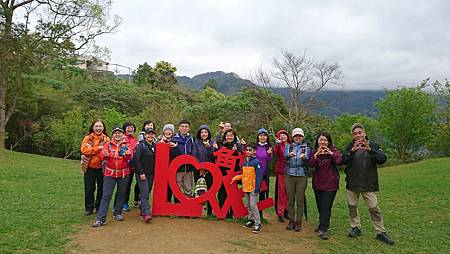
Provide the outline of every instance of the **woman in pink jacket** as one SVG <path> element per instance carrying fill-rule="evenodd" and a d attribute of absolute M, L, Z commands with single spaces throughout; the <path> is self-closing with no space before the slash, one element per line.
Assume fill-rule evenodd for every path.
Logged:
<path fill-rule="evenodd" d="M 285 218 L 288 219 L 288 202 L 286 190 L 285 176 L 286 168 L 286 161 L 284 155 L 285 145 L 290 142 L 288 132 L 284 130 L 279 130 L 276 135 L 277 143 L 274 148 L 275 163 L 274 170 L 276 178 L 275 189 L 275 208 L 279 223 L 280 222 L 285 222 Z"/>

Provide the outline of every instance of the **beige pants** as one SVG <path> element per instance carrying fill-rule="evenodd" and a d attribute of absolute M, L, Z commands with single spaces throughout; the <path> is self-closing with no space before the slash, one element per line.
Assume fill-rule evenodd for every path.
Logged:
<path fill-rule="evenodd" d="M 348 206 L 349 210 L 350 224 L 352 228 L 356 227 L 361 228 L 361 224 L 360 219 L 358 208 L 359 197 L 361 194 L 369 211 L 371 218 L 373 224 L 378 234 L 379 233 L 386 232 L 384 226 L 383 218 L 380 210 L 378 206 L 377 197 L 375 192 L 354 192 L 347 189 L 347 196 Z"/>
<path fill-rule="evenodd" d="M 177 184 L 182 192 L 187 196 L 192 197 L 192 193 L 193 177 L 193 172 L 186 172 L 188 173 L 182 172 L 177 172 L 176 176 L 177 182 Z"/>

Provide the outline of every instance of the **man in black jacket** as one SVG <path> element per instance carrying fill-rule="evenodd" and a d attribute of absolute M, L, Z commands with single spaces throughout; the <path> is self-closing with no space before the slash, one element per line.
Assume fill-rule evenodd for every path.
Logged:
<path fill-rule="evenodd" d="M 360 219 L 358 209 L 359 196 L 362 196 L 368 209 L 374 226 L 377 232 L 376 239 L 388 244 L 394 244 L 394 241 L 388 236 L 384 227 L 383 218 L 377 200 L 376 192 L 379 191 L 377 164 L 382 165 L 387 159 L 387 158 L 377 144 L 368 140 L 363 125 L 359 123 L 354 123 L 351 129 L 353 138 L 352 142 L 348 145 L 343 156 L 343 162 L 346 166 L 345 172 L 346 174 L 346 186 L 348 206 L 349 210 L 350 222 L 352 229 L 348 235 L 355 238 L 362 235 Z"/>

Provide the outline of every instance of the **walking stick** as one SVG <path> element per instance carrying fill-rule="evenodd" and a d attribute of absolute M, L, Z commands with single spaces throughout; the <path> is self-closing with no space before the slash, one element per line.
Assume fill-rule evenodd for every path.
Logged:
<path fill-rule="evenodd" d="M 308 220 L 307 205 L 306 195 L 305 194 L 304 201 L 304 210 L 305 220 Z"/>

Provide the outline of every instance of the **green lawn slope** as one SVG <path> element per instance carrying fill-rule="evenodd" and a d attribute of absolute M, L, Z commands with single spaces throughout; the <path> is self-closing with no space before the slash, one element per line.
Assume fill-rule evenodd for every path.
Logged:
<path fill-rule="evenodd" d="M 375 234 L 363 201 L 360 201 L 360 211 L 363 224 L 363 238 L 351 239 L 346 236 L 349 229 L 345 195 L 344 174 L 341 178 L 341 189 L 338 194 L 333 209 L 331 225 L 331 240 L 321 241 L 320 246 L 332 253 L 450 253 L 450 158 L 428 159 L 417 163 L 380 169 L 380 192 L 378 196 L 381 209 L 385 219 L 385 227 L 397 243 L 393 246 L 387 246 L 375 240 Z M 0 205 L 0 253 L 65 253 L 65 246 L 79 226 L 91 223 L 93 218 L 83 216 L 83 179 L 78 162 L 7 151 L 0 153 Z M 310 223 L 317 223 L 317 213 L 310 184 L 307 192 Z"/>

